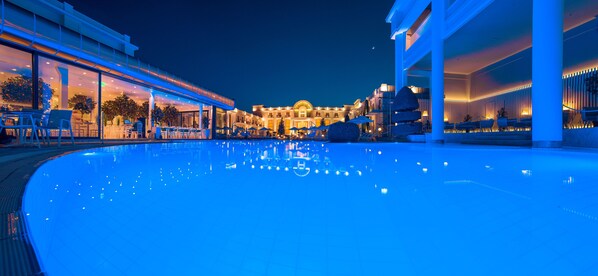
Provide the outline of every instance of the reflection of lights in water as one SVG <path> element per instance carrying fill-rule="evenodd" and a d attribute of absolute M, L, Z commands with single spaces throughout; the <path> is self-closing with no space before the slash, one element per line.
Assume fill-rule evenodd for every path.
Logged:
<path fill-rule="evenodd" d="M 349 176 L 349 172 L 348 171 L 344 173 L 345 176 Z"/>
<path fill-rule="evenodd" d="M 573 184 L 574 182 L 574 177 L 570 176 L 562 182 L 566 183 L 564 184 Z"/>
<path fill-rule="evenodd" d="M 358 176 L 361 176 L 362 174 L 362 172 L 358 170 L 357 172 Z"/>
<path fill-rule="evenodd" d="M 526 176 L 530 176 L 532 175 L 532 171 L 530 170 L 521 170 L 522 175 Z"/>
<path fill-rule="evenodd" d="M 422 168 L 422 171 L 425 173 L 429 172 L 428 171 L 428 169 L 426 168 Z"/>
<path fill-rule="evenodd" d="M 394 159 L 394 162 L 397 163 L 398 161 L 398 159 Z"/>
<path fill-rule="evenodd" d="M 416 162 L 416 163 L 419 167 L 421 164 L 421 162 Z"/>
<path fill-rule="evenodd" d="M 492 167 L 489 165 L 488 165 L 483 166 L 487 169 L 491 169 Z"/>
<path fill-rule="evenodd" d="M 382 151 L 378 151 L 378 155 L 381 155 L 382 153 Z"/>
<path fill-rule="evenodd" d="M 336 171 L 336 175 L 340 175 L 340 171 Z"/>
<path fill-rule="evenodd" d="M 386 188 L 381 188 L 380 192 L 382 193 L 380 194 L 387 194 L 388 193 L 388 189 Z"/>
<path fill-rule="evenodd" d="M 325 170 L 325 174 L 329 174 L 329 171 L 327 170 Z"/>
<path fill-rule="evenodd" d="M 448 162 L 444 162 L 443 164 L 445 167 L 448 166 Z"/>

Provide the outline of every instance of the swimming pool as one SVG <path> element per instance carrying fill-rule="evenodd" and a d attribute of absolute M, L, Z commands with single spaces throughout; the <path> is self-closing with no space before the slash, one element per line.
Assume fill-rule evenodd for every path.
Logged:
<path fill-rule="evenodd" d="M 598 154 L 563 150 L 534 150 L 518 148 L 412 144 L 335 144 L 311 142 L 232 142 L 210 141 L 202 142 L 118 146 L 77 152 L 46 163 L 32 177 L 27 187 L 23 205 L 31 237 L 43 269 L 50 275 L 342 275 L 596 275 L 598 269 Z"/>

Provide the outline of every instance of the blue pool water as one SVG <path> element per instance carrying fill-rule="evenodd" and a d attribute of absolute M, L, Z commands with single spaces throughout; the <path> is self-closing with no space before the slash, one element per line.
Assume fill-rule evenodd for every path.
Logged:
<path fill-rule="evenodd" d="M 598 154 L 579 151 L 397 144 L 332 144 L 309 142 L 210 142 L 118 146 L 78 152 L 48 162 L 37 171 L 27 186 L 24 203 L 30 234 L 43 269 L 50 275 L 525 275 L 598 275 Z"/>

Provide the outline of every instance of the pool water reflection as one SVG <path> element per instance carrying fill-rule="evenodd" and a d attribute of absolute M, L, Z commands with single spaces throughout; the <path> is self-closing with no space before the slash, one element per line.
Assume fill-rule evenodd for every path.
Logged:
<path fill-rule="evenodd" d="M 28 184 L 24 204 L 30 234 L 44 270 L 51 275 L 103 275 L 126 274 L 177 275 L 408 275 L 419 274 L 442 275 L 567 275 L 580 274 L 595 275 L 598 271 L 598 174 L 598 154 L 560 150 L 537 150 L 510 148 L 417 145 L 403 144 L 333 144 L 310 142 L 229 142 L 207 141 L 194 143 L 133 145 L 104 148 L 79 152 L 48 162 L 39 169 Z"/>

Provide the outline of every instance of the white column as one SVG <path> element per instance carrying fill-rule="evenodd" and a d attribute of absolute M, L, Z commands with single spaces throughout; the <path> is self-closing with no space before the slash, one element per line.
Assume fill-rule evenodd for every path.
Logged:
<path fill-rule="evenodd" d="M 406 42 L 406 32 L 402 32 L 395 36 L 395 88 L 396 86 L 395 93 L 396 93 L 403 87 L 407 84 L 406 76 L 406 72 L 404 66 L 404 57 Z"/>
<path fill-rule="evenodd" d="M 60 100 L 60 109 L 67 109 L 68 107 L 68 102 L 69 96 L 68 98 L 69 82 L 68 69 L 65 67 L 57 67 L 57 71 L 58 71 L 61 83 Z"/>
<path fill-rule="evenodd" d="M 562 143 L 562 89 L 563 45 L 563 22 L 564 4 L 563 0 L 533 0 L 532 63 L 532 139 L 534 147 L 560 147 Z"/>
<path fill-rule="evenodd" d="M 154 96 L 153 89 L 150 89 L 150 95 L 148 103 L 149 107 L 148 110 L 148 114 L 147 118 L 148 118 L 147 124 L 149 127 L 150 128 L 154 126 L 152 115 L 153 113 L 155 102 Z"/>
<path fill-rule="evenodd" d="M 431 80 L 431 106 L 432 128 L 432 142 L 439 143 L 444 143 L 444 38 L 445 4 L 445 0 L 433 0 L 432 3 L 431 26 L 432 42 L 431 48 L 432 68 L 430 82 Z"/>
<path fill-rule="evenodd" d="M 199 120 L 198 124 L 200 131 L 203 129 L 203 119 L 202 114 L 203 116 L 203 110 L 204 106 L 203 103 L 200 103 L 199 106 L 199 114 L 198 118 Z"/>

